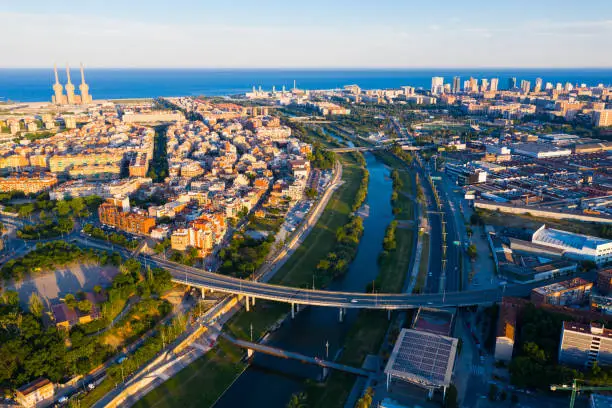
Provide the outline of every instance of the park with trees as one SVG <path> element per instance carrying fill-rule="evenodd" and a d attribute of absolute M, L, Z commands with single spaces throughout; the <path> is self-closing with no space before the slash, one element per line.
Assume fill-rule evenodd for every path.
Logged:
<path fill-rule="evenodd" d="M 150 330 L 172 310 L 170 304 L 159 296 L 172 286 L 170 273 L 162 269 L 143 269 L 138 261 L 131 259 L 121 263 L 121 273 L 115 276 L 109 288 L 96 287 L 95 291 L 106 295 L 106 300 L 97 306 L 101 309 L 101 317 L 89 323 L 75 326 L 68 330 L 59 329 L 43 322 L 48 318 L 38 295 L 30 297 L 28 310 L 20 306 L 19 296 L 16 292 L 6 291 L 0 295 L 0 387 L 14 389 L 40 376 L 48 378 L 53 382 L 63 382 L 75 375 L 84 374 L 103 363 L 124 347 Z M 92 306 L 81 293 L 65 295 L 64 300 L 67 306 L 84 312 L 90 310 Z M 114 321 L 127 306 L 128 310 L 118 320 Z M 137 297 L 138 301 L 127 304 L 130 297 Z M 144 350 L 149 350 L 152 340 L 148 340 Z M 71 253 L 75 248 L 70 247 L 70 252 L 64 248 L 64 253 Z M 110 260 L 115 258 L 107 254 Z M 108 373 L 113 376 L 113 369 Z"/>

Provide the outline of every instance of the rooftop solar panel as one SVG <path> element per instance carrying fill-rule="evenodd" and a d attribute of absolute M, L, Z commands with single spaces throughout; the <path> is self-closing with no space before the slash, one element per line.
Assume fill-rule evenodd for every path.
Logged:
<path fill-rule="evenodd" d="M 384 372 L 393 377 L 429 386 L 440 387 L 449 385 L 451 378 L 457 346 L 457 339 L 437 334 L 408 329 L 402 329 Z"/>

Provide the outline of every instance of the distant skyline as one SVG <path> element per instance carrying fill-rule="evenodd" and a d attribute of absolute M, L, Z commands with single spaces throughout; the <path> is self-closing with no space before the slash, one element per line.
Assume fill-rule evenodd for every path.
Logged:
<path fill-rule="evenodd" d="M 405 0 L 352 1 L 348 0 L 296 2 L 276 0 L 245 1 L 151 0 L 103 0 L 47 2 L 40 0 L 14 1 L 0 0 L 0 56 L 0 67 L 9 68 L 64 67 L 67 62 L 75 69 L 81 61 L 88 67 L 180 68 L 510 68 L 612 67 L 612 54 L 608 52 L 612 29 L 612 1 L 598 0 L 581 3 L 565 0 L 495 2 L 478 0 L 426 2 Z"/>

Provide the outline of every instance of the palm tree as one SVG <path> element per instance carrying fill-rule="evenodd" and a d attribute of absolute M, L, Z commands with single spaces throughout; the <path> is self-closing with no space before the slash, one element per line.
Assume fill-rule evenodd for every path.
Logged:
<path fill-rule="evenodd" d="M 307 403 L 306 405 L 307 397 L 306 393 L 301 392 L 299 393 L 293 393 L 286 407 L 289 408 L 306 408 L 308 407 Z"/>

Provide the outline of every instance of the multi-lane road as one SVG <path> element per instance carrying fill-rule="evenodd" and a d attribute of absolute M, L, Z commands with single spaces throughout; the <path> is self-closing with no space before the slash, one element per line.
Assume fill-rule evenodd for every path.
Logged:
<path fill-rule="evenodd" d="M 429 181 L 428 177 L 435 174 L 435 169 L 432 168 L 432 163 L 423 163 L 419 160 L 415 160 L 415 168 L 425 195 L 427 203 L 426 207 L 430 232 L 430 250 L 428 274 L 425 288 L 425 292 L 431 293 L 448 291 L 452 292 L 461 290 L 464 286 L 465 277 L 462 273 L 462 264 L 465 260 L 462 255 L 465 238 L 465 227 L 459 210 L 448 198 L 446 189 L 434 187 Z M 408 140 L 414 143 L 414 138 L 402 127 L 397 118 L 391 118 L 393 124 L 402 140 Z M 434 196 L 433 188 L 436 188 L 440 200 L 441 208 L 437 206 Z M 444 257 L 443 245 L 445 241 L 446 246 L 446 252 Z M 447 234 L 444 241 L 443 234 Z"/>

